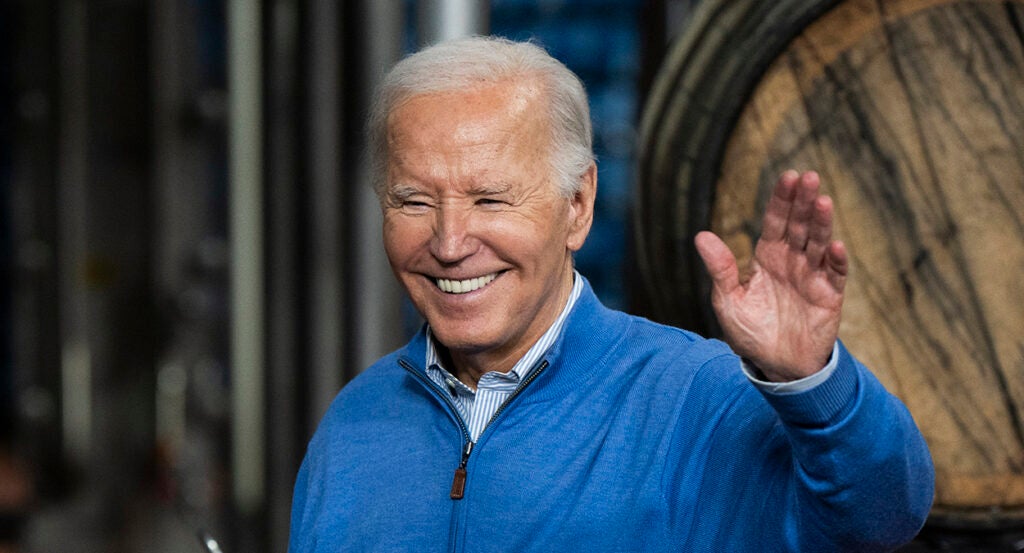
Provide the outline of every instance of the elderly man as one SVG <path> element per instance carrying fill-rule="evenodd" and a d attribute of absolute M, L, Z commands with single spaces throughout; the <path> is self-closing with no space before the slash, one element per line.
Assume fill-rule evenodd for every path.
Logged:
<path fill-rule="evenodd" d="M 869 551 L 890 549 L 914 537 L 931 505 L 934 474 L 926 447 L 907 410 L 836 340 L 848 263 L 842 244 L 832 240 L 832 206 L 813 173 L 783 173 L 769 203 L 750 278 L 740 280 L 734 256 L 716 235 L 703 232 L 696 243 L 714 282 L 713 302 L 729 345 L 604 308 L 573 264 L 572 253 L 581 248 L 591 226 L 597 181 L 586 96 L 577 77 L 535 45 L 474 37 L 431 47 L 400 62 L 387 77 L 371 122 L 371 140 L 383 160 L 377 185 L 384 216 L 384 241 L 390 265 L 427 323 L 408 345 L 376 362 L 341 391 L 312 440 L 295 486 L 290 551 L 296 553 L 351 551 Z"/>

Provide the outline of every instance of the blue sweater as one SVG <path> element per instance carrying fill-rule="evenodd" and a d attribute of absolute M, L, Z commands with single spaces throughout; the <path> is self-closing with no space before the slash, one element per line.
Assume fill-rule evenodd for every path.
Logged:
<path fill-rule="evenodd" d="M 466 479 L 463 499 L 450 498 L 453 476 L 463 457 L 465 430 L 445 396 L 424 373 L 425 334 L 421 331 L 406 347 L 381 359 L 342 389 L 310 443 L 295 485 L 289 552 L 414 551 L 518 552 L 523 551 L 697 551 L 736 552 L 888 550 L 911 539 L 922 525 L 932 502 L 934 473 L 926 446 L 905 407 L 841 346 L 838 368 L 829 380 L 809 392 L 784 396 L 759 393 L 743 376 L 738 360 L 725 344 L 603 307 L 588 286 L 570 315 L 562 335 L 542 361 L 540 372 L 487 426 L 465 463 Z"/>

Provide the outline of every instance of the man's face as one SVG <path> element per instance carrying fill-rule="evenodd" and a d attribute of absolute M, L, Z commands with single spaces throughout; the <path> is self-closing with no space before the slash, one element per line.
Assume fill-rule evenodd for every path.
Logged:
<path fill-rule="evenodd" d="M 550 137 L 543 96 L 530 82 L 508 82 L 465 90 L 417 96 L 399 105 L 388 118 L 388 168 L 384 208 L 384 243 L 392 268 L 439 342 L 447 347 L 458 372 L 468 368 L 507 371 L 554 321 L 569 295 L 572 276 L 571 252 L 581 248 L 590 226 L 596 177 L 593 168 L 584 179 L 584 191 L 571 199 L 558 195 L 549 163 Z"/>

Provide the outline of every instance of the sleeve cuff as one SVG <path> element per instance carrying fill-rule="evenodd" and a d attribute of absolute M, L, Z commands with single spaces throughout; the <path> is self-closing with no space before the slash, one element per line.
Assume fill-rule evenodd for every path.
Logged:
<path fill-rule="evenodd" d="M 774 392 L 770 389 L 777 384 L 757 380 L 748 376 L 763 396 L 775 410 L 784 422 L 807 427 L 823 427 L 843 418 L 855 404 L 858 387 L 858 371 L 857 364 L 838 340 L 834 347 L 832 358 L 823 370 L 804 379 L 785 384 L 801 383 L 822 375 L 820 381 L 815 380 L 811 386 L 801 391 Z"/>
<path fill-rule="evenodd" d="M 810 390 L 822 384 L 832 375 L 838 365 L 838 340 L 834 345 L 829 360 L 821 370 L 813 374 L 798 380 L 786 382 L 773 382 L 760 379 L 761 374 L 755 367 L 744 359 L 741 359 L 741 366 L 745 375 L 763 393 L 783 395 L 802 393 Z"/>

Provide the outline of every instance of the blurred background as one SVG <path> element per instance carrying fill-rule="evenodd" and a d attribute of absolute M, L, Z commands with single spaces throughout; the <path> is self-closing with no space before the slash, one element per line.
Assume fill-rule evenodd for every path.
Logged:
<path fill-rule="evenodd" d="M 378 211 L 367 181 L 361 135 L 366 106 L 377 78 L 404 53 L 450 34 L 491 33 L 539 42 L 584 78 L 591 96 L 601 180 L 596 225 L 577 262 L 606 303 L 623 309 L 630 303 L 627 266 L 632 160 L 640 100 L 670 36 L 689 12 L 693 1 L 645 0 L 342 1 L 300 0 L 4 0 L 0 5 L 0 379 L 0 551 L 56 553 L 201 551 L 197 532 L 209 532 L 227 552 L 286 551 L 291 487 L 308 438 L 335 391 L 372 360 L 401 343 L 420 323 L 396 288 L 380 249 Z"/>
<path fill-rule="evenodd" d="M 392 278 L 380 244 L 380 215 L 363 153 L 363 122 L 375 85 L 393 62 L 419 46 L 452 36 L 484 33 L 537 41 L 583 78 L 590 95 L 600 180 L 595 225 L 576 263 L 606 305 L 713 332 L 692 252 L 692 234 L 706 222 L 728 142 L 759 134 L 732 130 L 762 75 L 781 67 L 791 75 L 819 71 L 789 108 L 801 125 L 818 101 L 817 118 L 784 141 L 768 135 L 787 167 L 800 147 L 829 154 L 849 145 L 850 165 L 898 175 L 902 140 L 940 161 L 959 151 L 1003 186 L 994 213 L 1020 221 L 1018 203 L 1024 161 L 1024 1 L 955 0 L 153 0 L 0 0 L 0 553 L 200 552 L 207 537 L 229 553 L 286 552 L 292 484 L 308 440 L 336 391 L 372 361 L 405 342 L 421 323 Z M 946 473 L 993 482 L 976 496 L 944 498 L 955 515 L 932 522 L 906 551 L 1024 551 L 1024 445 L 1023 346 L 1013 323 L 999 324 L 1006 360 L 978 359 L 979 371 L 1005 367 L 1000 387 L 949 412 L 992 415 L 965 433 L 993 430 L 993 438 L 965 440 L 938 424 L 923 428 Z M 962 136 L 889 123 L 934 107 L 933 121 L 954 126 L 956 113 L 999 124 L 976 132 L 985 149 L 928 144 L 930 136 Z M 913 254 L 895 270 L 894 293 L 878 303 L 886 310 L 918 309 L 934 292 L 907 299 L 931 261 Z M 887 239 L 899 246 L 920 232 L 933 254 L 960 241 L 915 220 L 907 207 Z M 952 375 L 935 404 L 950 405 L 978 378 L 956 376 L 961 361 L 947 355 L 946 364 L 917 362 L 923 372 Z M 900 69 L 902 62 L 918 71 L 934 62 L 951 86 L 914 86 L 872 68 Z M 922 170 L 904 179 L 880 180 L 881 197 L 943 178 Z M 914 312 L 923 325 L 985 329 L 955 309 L 948 318 Z M 978 261 L 981 275 L 1016 274 L 995 256 Z M 995 293 L 1004 308 L 1021 288 L 1014 279 Z M 782 120 L 779 99 L 770 94 L 762 113 Z M 967 442 L 978 443 L 979 464 L 961 462 Z M 970 188 L 957 167 L 945 179 L 956 190 Z M 928 272 L 955 279 L 969 273 L 960 266 Z M 886 101 L 899 117 L 864 115 Z M 778 168 L 756 161 L 766 187 Z M 835 24 L 801 32 L 827 12 Z M 940 418 L 918 409 L 918 424 Z M 907 385 L 903 398 L 929 387 Z M 1004 135 L 1006 145 L 989 146 L 989 138 Z M 992 71 L 972 80 L 979 67 Z"/>

